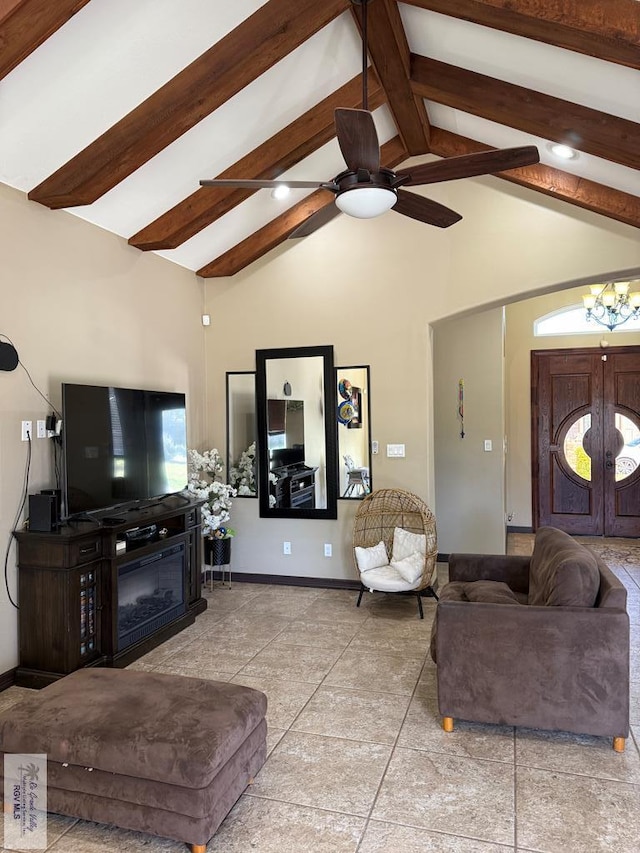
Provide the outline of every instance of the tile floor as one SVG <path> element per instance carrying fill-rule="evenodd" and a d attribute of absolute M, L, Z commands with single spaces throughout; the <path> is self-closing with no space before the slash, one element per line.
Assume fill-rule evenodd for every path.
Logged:
<path fill-rule="evenodd" d="M 623 755 L 614 754 L 608 739 L 457 722 L 454 734 L 443 733 L 437 713 L 435 669 L 426 651 L 435 604 L 425 598 L 425 621 L 418 620 L 415 601 L 398 596 L 366 595 L 359 610 L 354 592 L 238 583 L 205 591 L 210 606 L 194 625 L 135 663 L 132 667 L 237 682 L 263 690 L 268 696 L 269 758 L 252 786 L 241 798 L 208 846 L 211 853 L 505 853 L 516 850 L 549 853 L 639 853 L 640 841 L 640 545 L 631 540 L 593 540 L 629 591 L 628 607 L 632 622 L 632 734 Z M 97 824 L 51 816 L 48 825 L 50 853 L 132 853 L 142 847 L 149 853 L 184 853 L 185 845 Z M 18 700 L 25 690 L 15 687 L 0 694 L 0 709 Z M 530 548 L 530 536 L 513 537 L 509 549 L 521 553 Z"/>

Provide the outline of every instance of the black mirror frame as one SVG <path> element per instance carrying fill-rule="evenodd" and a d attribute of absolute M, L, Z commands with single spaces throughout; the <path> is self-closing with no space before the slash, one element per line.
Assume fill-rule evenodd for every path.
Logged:
<path fill-rule="evenodd" d="M 334 380 L 335 372 L 332 346 L 308 347 L 256 350 L 256 409 L 259 514 L 263 518 L 315 519 L 337 519 L 338 474 L 337 467 L 337 426 L 334 401 Z M 326 508 L 307 509 L 303 508 L 294 509 L 269 506 L 270 485 L 268 467 L 262 461 L 268 459 L 267 438 L 267 382 L 266 367 L 269 360 L 279 359 L 313 357 L 323 357 L 323 382 L 324 430 L 326 457 L 326 484 L 327 504 Z"/>

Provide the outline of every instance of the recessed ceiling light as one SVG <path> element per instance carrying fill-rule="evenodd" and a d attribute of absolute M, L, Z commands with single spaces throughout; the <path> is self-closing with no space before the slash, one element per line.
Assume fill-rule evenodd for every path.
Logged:
<path fill-rule="evenodd" d="M 577 157 L 577 152 L 573 149 L 566 145 L 562 144 L 550 144 L 549 149 L 551 153 L 560 158 L 565 160 L 574 159 Z"/>
<path fill-rule="evenodd" d="M 280 200 L 285 198 L 290 194 L 290 189 L 286 184 L 281 184 L 273 189 L 271 194 L 274 199 Z"/>

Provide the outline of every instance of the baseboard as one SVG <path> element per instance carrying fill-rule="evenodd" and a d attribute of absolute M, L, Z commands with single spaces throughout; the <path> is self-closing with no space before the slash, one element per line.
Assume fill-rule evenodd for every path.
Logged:
<path fill-rule="evenodd" d="M 507 526 L 506 530 L 508 534 L 513 533 L 519 533 L 530 534 L 534 532 L 533 527 L 519 526 Z"/>
<path fill-rule="evenodd" d="M 15 679 L 16 667 L 4 673 L 0 674 L 0 692 L 4 691 L 15 684 Z"/>
<path fill-rule="evenodd" d="M 274 584 L 321 588 L 356 590 L 360 590 L 360 582 L 356 580 L 307 577 L 236 572 L 232 572 L 232 581 L 251 583 Z M 227 581 L 230 573 L 226 570 L 224 574 L 219 570 L 213 570 L 214 580 Z M 207 579 L 211 570 L 207 568 Z"/>

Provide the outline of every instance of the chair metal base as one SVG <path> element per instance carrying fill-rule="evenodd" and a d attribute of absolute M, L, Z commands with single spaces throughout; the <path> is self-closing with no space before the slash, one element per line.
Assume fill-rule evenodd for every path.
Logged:
<path fill-rule="evenodd" d="M 427 587 L 414 593 L 410 591 L 392 594 L 412 594 L 416 595 L 418 606 L 419 615 L 420 619 L 424 619 L 423 607 L 421 598 L 424 596 L 429 597 L 434 597 L 438 601 L 439 597 L 432 586 Z M 360 607 L 363 594 L 368 588 L 361 584 L 356 607 Z M 376 592 L 380 590 L 372 590 Z"/>

